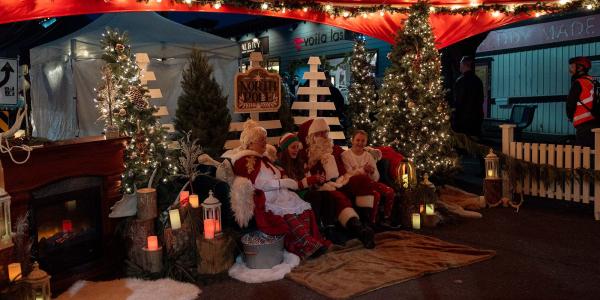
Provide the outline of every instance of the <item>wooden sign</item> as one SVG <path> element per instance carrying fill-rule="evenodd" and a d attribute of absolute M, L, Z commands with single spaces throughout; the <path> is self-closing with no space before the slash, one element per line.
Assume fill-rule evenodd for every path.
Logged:
<path fill-rule="evenodd" d="M 264 112 L 271 112 L 278 111 L 281 104 L 281 77 L 276 73 L 271 73 L 266 70 L 256 63 L 245 73 L 238 73 L 235 78 L 234 90 L 235 100 L 235 105 L 234 109 L 235 113 Z M 253 52 L 251 55 L 257 53 Z"/>

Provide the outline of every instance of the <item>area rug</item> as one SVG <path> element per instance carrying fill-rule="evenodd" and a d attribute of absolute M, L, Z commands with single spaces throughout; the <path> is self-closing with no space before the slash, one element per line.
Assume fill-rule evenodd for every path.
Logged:
<path fill-rule="evenodd" d="M 284 250 L 284 255 L 282 263 L 273 267 L 270 269 L 251 269 L 246 266 L 241 256 L 237 256 L 236 262 L 228 271 L 229 276 L 240 281 L 248 283 L 259 283 L 280 280 L 284 278 L 286 274 L 290 273 L 293 268 L 299 265 L 301 259 L 296 255 L 288 252 Z"/>
<path fill-rule="evenodd" d="M 318 259 L 306 261 L 291 272 L 286 277 L 319 293 L 331 298 L 342 299 L 362 294 L 422 276 L 426 274 L 440 272 L 451 268 L 455 268 L 492 258 L 496 252 L 489 250 L 479 250 L 468 246 L 450 243 L 434 238 L 404 231 L 397 232 L 385 232 L 376 235 L 376 248 L 371 250 L 363 248 L 361 243 L 356 240 L 349 241 L 346 247 L 334 249 Z"/>
<path fill-rule="evenodd" d="M 65 292 L 58 297 L 57 300 L 72 300 L 76 299 L 97 300 L 150 300 L 154 299 L 183 300 L 188 300 L 197 299 L 201 291 L 197 286 L 189 283 L 184 283 L 168 279 L 161 279 L 154 281 L 148 281 L 130 278 L 101 282 L 79 281 L 74 284 Z"/>

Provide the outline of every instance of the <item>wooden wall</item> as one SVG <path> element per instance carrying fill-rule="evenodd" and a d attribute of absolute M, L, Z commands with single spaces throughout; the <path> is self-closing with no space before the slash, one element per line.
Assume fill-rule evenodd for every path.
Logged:
<path fill-rule="evenodd" d="M 586 43 L 507 53 L 488 56 L 480 56 L 476 58 L 492 58 L 491 67 L 491 97 L 495 99 L 517 97 L 562 96 L 566 99 L 570 85 L 570 76 L 568 72 L 568 58 L 576 56 L 592 56 L 600 54 L 600 42 Z M 565 102 L 552 102 L 546 103 L 540 101 L 536 103 L 527 103 L 538 105 L 533 123 L 526 131 L 539 133 L 564 135 L 576 133 L 573 126 L 567 119 L 565 109 Z M 490 118 L 509 118 L 511 106 L 492 105 Z M 600 75 L 600 67 L 595 65 L 591 74 Z"/>

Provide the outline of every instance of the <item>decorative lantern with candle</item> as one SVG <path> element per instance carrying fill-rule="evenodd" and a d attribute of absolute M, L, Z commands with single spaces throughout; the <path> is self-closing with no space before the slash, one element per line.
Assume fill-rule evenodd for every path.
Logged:
<path fill-rule="evenodd" d="M 499 160 L 498 156 L 492 151 L 491 147 L 487 156 L 486 154 L 485 161 L 486 179 L 498 179 L 499 177 Z"/>
<path fill-rule="evenodd" d="M 11 198 L 1 186 L 0 188 L 0 250 L 13 246 L 12 239 L 11 225 L 10 202 Z"/>
<path fill-rule="evenodd" d="M 50 276 L 45 272 L 39 268 L 39 264 L 36 262 L 33 263 L 33 269 L 27 277 L 26 276 L 25 282 L 29 285 L 29 289 L 26 296 L 27 300 L 51 300 L 50 280 Z"/>
<path fill-rule="evenodd" d="M 396 179 L 397 183 L 401 185 L 405 189 L 416 187 L 417 183 L 416 169 L 413 163 L 409 161 L 403 161 L 405 162 L 400 162 L 396 171 Z"/>
<path fill-rule="evenodd" d="M 202 203 L 204 226 L 205 239 L 210 239 L 216 236 L 220 236 L 222 232 L 221 221 L 221 204 L 219 200 L 213 196 L 212 189 L 209 193 L 209 197 Z"/>

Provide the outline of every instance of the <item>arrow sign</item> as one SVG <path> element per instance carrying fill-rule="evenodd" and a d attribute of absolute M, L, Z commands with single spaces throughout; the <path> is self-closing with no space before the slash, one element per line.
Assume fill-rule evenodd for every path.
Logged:
<path fill-rule="evenodd" d="M 3 78 L 0 82 L 0 87 L 4 86 L 9 80 L 10 78 L 10 73 L 14 72 L 14 71 L 9 63 L 8 62 L 0 69 L 0 73 L 4 73 L 4 80 Z"/>

